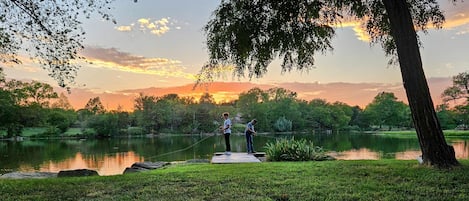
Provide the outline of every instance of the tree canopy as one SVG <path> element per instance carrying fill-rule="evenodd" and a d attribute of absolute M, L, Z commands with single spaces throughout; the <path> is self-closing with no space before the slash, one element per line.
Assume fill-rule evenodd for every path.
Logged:
<path fill-rule="evenodd" d="M 93 13 L 99 14 L 103 19 L 114 21 L 109 13 L 110 5 L 114 0 L 66 0 L 58 1 L 14 0 L 0 0 L 0 63 L 19 63 L 23 60 L 21 55 L 25 53 L 30 53 L 30 59 L 39 63 L 60 86 L 64 87 L 73 82 L 80 65 L 73 60 L 82 59 L 78 52 L 84 48 L 85 32 L 81 26 L 81 20 L 85 18 L 91 18 Z"/>
<path fill-rule="evenodd" d="M 282 1 L 268 0 L 261 1 L 255 0 L 222 0 L 205 29 L 207 36 L 207 45 L 209 53 L 209 61 L 203 66 L 199 75 L 199 82 L 213 79 L 224 66 L 233 66 L 233 75 L 244 76 L 247 70 L 249 78 L 263 76 L 267 71 L 267 67 L 275 58 L 279 57 L 283 60 L 282 67 L 283 71 L 298 70 L 308 70 L 314 67 L 314 55 L 332 50 L 331 40 L 335 34 L 334 27 L 339 26 L 341 22 L 348 20 L 357 20 L 363 23 L 363 27 L 369 35 L 372 43 L 381 44 L 387 56 L 391 56 L 390 63 L 399 63 L 403 81 L 422 152 L 422 157 L 425 164 L 434 165 L 440 167 L 449 167 L 459 164 L 455 157 L 453 147 L 447 145 L 431 99 L 422 64 L 419 47 L 420 43 L 416 30 L 421 30 L 425 32 L 430 25 L 440 28 L 444 20 L 444 16 L 436 0 L 371 0 L 367 1 L 345 0 L 338 1 L 318 0 L 311 1 L 299 0 Z"/>
<path fill-rule="evenodd" d="M 210 58 L 208 63 L 202 68 L 199 79 L 206 79 L 211 80 L 223 65 L 233 65 L 235 76 L 245 76 L 246 72 L 249 77 L 262 77 L 266 72 L 269 64 L 278 57 L 282 59 L 282 71 L 299 70 L 308 70 L 314 67 L 314 54 L 323 53 L 333 49 L 331 41 L 335 35 L 335 28 L 340 26 L 343 21 L 358 20 L 362 22 L 362 28 L 366 30 L 373 44 L 381 44 L 387 56 L 392 56 L 390 62 L 396 62 L 396 46 L 391 35 L 391 28 L 382 0 L 364 1 L 331 1 L 323 0 L 309 1 L 299 0 L 281 1 L 269 0 L 265 1 L 231 0 L 224 0 L 214 12 L 212 18 L 204 28 L 207 35 L 207 44 Z M 414 24 L 417 29 L 425 32 L 430 24 L 440 28 L 445 18 L 436 0 L 409 0 L 408 3 Z"/>

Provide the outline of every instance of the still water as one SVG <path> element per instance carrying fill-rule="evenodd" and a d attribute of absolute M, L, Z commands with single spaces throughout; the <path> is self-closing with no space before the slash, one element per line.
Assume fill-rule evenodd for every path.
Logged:
<path fill-rule="evenodd" d="M 214 152 L 224 151 L 224 140 L 221 135 L 213 136 L 196 136 L 171 136 L 132 138 L 116 138 L 101 140 L 28 140 L 18 142 L 0 141 L 0 174 L 13 171 L 34 172 L 38 171 L 45 172 L 57 172 L 61 170 L 80 169 L 84 168 L 96 170 L 101 175 L 109 175 L 122 174 L 126 167 L 130 167 L 134 162 L 151 161 L 183 161 L 193 159 L 210 159 Z M 416 137 L 399 138 L 380 135 L 362 134 L 332 134 L 278 135 L 270 134 L 268 135 L 259 135 L 254 138 L 254 146 L 256 151 L 263 151 L 263 146 L 269 142 L 273 142 L 279 138 L 291 138 L 312 140 L 318 146 L 322 147 L 337 159 L 346 160 L 352 160 L 365 159 L 369 160 L 384 159 L 390 159 L 413 160 L 421 154 Z M 455 147 L 457 159 L 469 159 L 469 139 L 456 139 L 450 138 L 446 140 Z M 246 152 L 245 138 L 241 135 L 231 135 L 232 152 Z"/>

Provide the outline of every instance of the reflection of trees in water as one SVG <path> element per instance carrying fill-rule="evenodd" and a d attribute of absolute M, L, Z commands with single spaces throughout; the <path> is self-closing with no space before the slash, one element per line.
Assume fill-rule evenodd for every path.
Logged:
<path fill-rule="evenodd" d="M 456 158 L 463 159 L 469 159 L 469 144 L 468 140 L 454 140 L 456 141 L 452 141 L 448 144 L 451 144 L 455 150 L 456 156 Z"/>
<path fill-rule="evenodd" d="M 192 159 L 210 159 L 214 152 L 222 152 L 225 148 L 224 140 L 222 135 L 208 137 L 195 135 L 193 136 L 165 136 L 150 138 L 117 138 L 98 140 L 39 140 L 16 142 L 4 141 L 0 142 L 0 170 L 15 171 L 20 169 L 34 171 L 87 168 L 97 169 L 100 174 L 118 174 L 133 163 L 140 161 L 180 161 Z M 396 138 L 385 136 L 362 134 L 336 134 L 278 135 L 271 134 L 254 136 L 254 146 L 257 151 L 262 151 L 265 144 L 274 141 L 278 138 L 291 138 L 313 140 L 314 144 L 322 147 L 327 151 L 336 151 L 343 155 L 339 159 L 372 159 L 383 158 L 414 159 L 421 154 L 417 138 Z M 457 158 L 469 159 L 469 140 L 460 139 L 449 141 L 454 146 Z M 231 135 L 232 152 L 246 152 L 246 144 L 244 135 Z"/>

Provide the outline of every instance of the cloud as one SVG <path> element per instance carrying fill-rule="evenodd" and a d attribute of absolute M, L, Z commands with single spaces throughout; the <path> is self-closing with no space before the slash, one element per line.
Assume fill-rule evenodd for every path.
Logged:
<path fill-rule="evenodd" d="M 173 28 L 178 30 L 182 28 L 179 26 L 173 26 L 178 23 L 177 22 L 169 17 L 164 18 L 161 18 L 161 19 L 154 20 L 150 18 L 142 18 L 138 19 L 135 23 L 132 23 L 129 25 L 115 27 L 116 30 L 123 32 L 130 32 L 136 29 L 137 29 L 145 33 L 149 32 L 150 33 L 157 36 L 161 36 L 165 34 L 171 30 Z"/>
<path fill-rule="evenodd" d="M 90 62 L 96 66 L 118 70 L 127 72 L 157 75 L 165 77 L 180 78 L 184 78 L 194 80 L 195 78 L 193 74 L 183 72 L 184 68 L 180 61 L 163 58 L 149 58 L 141 56 L 133 55 L 129 53 L 119 51 L 115 48 L 86 47 L 81 54 Z"/>
<path fill-rule="evenodd" d="M 458 3 L 456 6 L 451 3 L 445 2 L 441 2 L 442 9 L 446 17 L 445 22 L 443 25 L 443 29 L 456 30 L 456 35 L 462 35 L 469 34 L 469 4 L 462 3 Z M 344 22 L 337 25 L 334 25 L 335 27 L 352 28 L 356 35 L 358 40 L 366 42 L 369 42 L 371 39 L 365 28 L 365 20 L 349 19 L 345 19 Z M 430 25 L 428 28 L 432 29 L 434 27 Z"/>
<path fill-rule="evenodd" d="M 117 29 L 119 31 L 124 32 L 128 32 L 132 31 L 132 27 L 134 26 L 131 25 L 129 26 L 121 26 L 114 28 Z"/>
<path fill-rule="evenodd" d="M 334 27 L 340 27 L 344 28 L 351 27 L 355 33 L 355 36 L 356 34 L 358 40 L 366 42 L 370 42 L 371 41 L 371 37 L 370 36 L 364 28 L 364 21 L 356 20 L 348 20 L 337 25 Z"/>

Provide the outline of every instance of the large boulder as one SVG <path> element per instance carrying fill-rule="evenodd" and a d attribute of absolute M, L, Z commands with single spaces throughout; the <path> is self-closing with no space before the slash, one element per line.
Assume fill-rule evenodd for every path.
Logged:
<path fill-rule="evenodd" d="M 123 174 L 126 174 L 139 172 L 148 171 L 149 169 L 134 167 L 128 167 L 124 170 Z"/>
<path fill-rule="evenodd" d="M 137 163 L 132 164 L 132 166 L 125 169 L 123 173 L 124 174 L 139 172 L 145 171 L 162 168 L 165 166 L 170 165 L 170 163 L 168 162 L 135 162 Z"/>
<path fill-rule="evenodd" d="M 150 170 L 154 169 L 158 169 L 168 165 L 171 163 L 167 162 L 136 162 L 130 167 L 135 168 L 141 168 Z"/>
<path fill-rule="evenodd" d="M 95 170 L 83 169 L 77 169 L 75 170 L 67 170 L 61 171 L 58 173 L 58 177 L 74 177 L 91 176 L 99 176 L 99 175 Z"/>
<path fill-rule="evenodd" d="M 3 175 L 0 176 L 0 178 L 17 179 L 24 179 L 43 178 L 50 178 L 57 177 L 57 173 L 45 172 L 10 172 L 12 173 L 7 173 Z"/>

